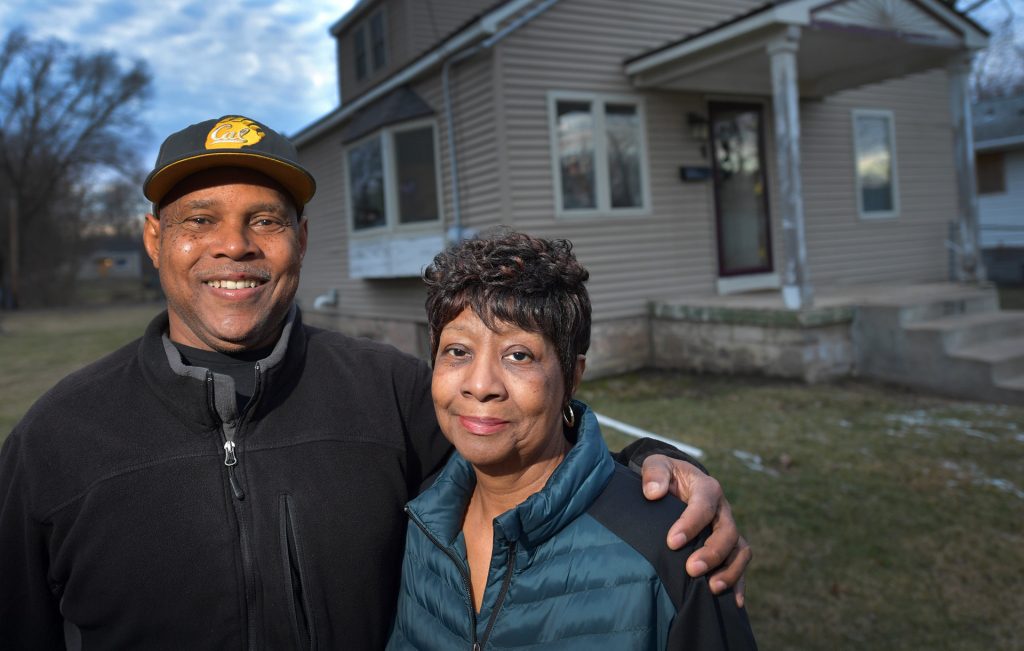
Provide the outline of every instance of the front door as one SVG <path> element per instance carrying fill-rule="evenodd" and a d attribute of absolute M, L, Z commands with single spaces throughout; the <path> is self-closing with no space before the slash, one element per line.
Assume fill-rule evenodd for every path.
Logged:
<path fill-rule="evenodd" d="M 769 273 L 773 270 L 770 229 L 769 207 L 764 159 L 763 107 L 757 104 L 711 103 L 709 109 L 716 207 L 719 273 L 721 277 Z"/>

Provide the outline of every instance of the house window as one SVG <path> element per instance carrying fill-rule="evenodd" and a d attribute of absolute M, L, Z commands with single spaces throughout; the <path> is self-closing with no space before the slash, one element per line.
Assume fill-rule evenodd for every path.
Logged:
<path fill-rule="evenodd" d="M 357 80 L 362 80 L 366 78 L 368 70 L 367 62 L 366 35 L 362 25 L 355 30 L 353 37 L 354 39 L 354 53 L 355 71 Z"/>
<path fill-rule="evenodd" d="M 1006 192 L 1005 179 L 1004 156 L 1003 152 L 977 153 L 976 160 L 976 168 L 977 190 L 979 194 L 997 194 Z"/>
<path fill-rule="evenodd" d="M 857 198 L 860 217 L 864 218 L 895 217 L 899 211 L 899 203 L 896 164 L 893 112 L 874 110 L 853 110 L 853 127 Z"/>
<path fill-rule="evenodd" d="M 358 231 L 386 225 L 384 190 L 384 173 L 381 136 L 377 135 L 348 150 L 349 183 L 353 218 L 353 230 Z"/>
<path fill-rule="evenodd" d="M 349 148 L 347 152 L 347 161 L 352 231 L 358 233 L 379 229 L 398 230 L 411 225 L 439 222 L 440 216 L 435 131 L 433 123 L 418 123 L 387 128 Z"/>
<path fill-rule="evenodd" d="M 370 16 L 369 23 L 370 41 L 373 57 L 373 67 L 374 71 L 378 70 L 386 66 L 387 60 L 386 55 L 385 24 L 383 10 L 379 10 Z"/>
<path fill-rule="evenodd" d="M 557 93 L 549 97 L 551 121 L 553 164 L 557 213 L 567 215 L 645 213 L 649 208 L 642 102 L 634 98 Z"/>

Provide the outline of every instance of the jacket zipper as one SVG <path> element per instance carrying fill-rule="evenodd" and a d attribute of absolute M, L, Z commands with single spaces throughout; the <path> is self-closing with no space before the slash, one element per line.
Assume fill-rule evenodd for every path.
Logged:
<path fill-rule="evenodd" d="M 233 424 L 221 422 L 221 430 L 224 442 L 223 447 L 225 455 L 224 460 L 229 482 L 234 499 L 234 509 L 239 528 L 239 540 L 243 569 L 243 581 L 245 586 L 246 616 L 246 625 L 249 649 L 253 650 L 257 648 L 256 606 L 255 572 L 247 516 L 241 503 L 245 500 L 246 495 L 236 475 L 240 452 L 234 439 L 236 431 L 240 430 L 249 411 L 248 405 Z M 208 397 L 212 411 L 219 417 L 219 413 L 216 408 L 213 372 L 208 370 L 207 375 Z M 257 396 L 260 389 L 260 365 L 258 361 L 255 366 L 256 379 L 253 400 Z"/>
<path fill-rule="evenodd" d="M 487 626 L 478 647 L 474 647 L 474 651 L 481 651 L 485 646 L 490 636 L 501 608 L 509 590 L 512 576 L 514 571 L 515 562 L 516 542 L 514 541 L 510 543 L 508 551 L 507 568 L 503 583 Z"/>
<path fill-rule="evenodd" d="M 430 533 L 409 508 L 405 507 L 405 512 L 431 542 L 451 559 L 461 575 L 466 595 L 471 624 L 472 651 L 482 651 L 486 645 L 508 592 L 514 570 L 516 543 L 512 542 L 509 547 L 507 569 L 500 592 L 482 638 L 477 639 L 477 617 L 472 597 L 471 581 L 468 569 L 459 557 Z"/>

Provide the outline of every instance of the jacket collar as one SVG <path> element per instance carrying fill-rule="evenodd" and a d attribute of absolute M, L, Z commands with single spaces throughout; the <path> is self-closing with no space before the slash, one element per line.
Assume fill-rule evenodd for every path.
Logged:
<path fill-rule="evenodd" d="M 604 442 L 594 412 L 581 402 L 572 401 L 580 423 L 576 442 L 548 480 L 544 488 L 494 520 L 496 543 L 499 536 L 525 547 L 537 547 L 553 536 L 586 511 L 608 483 L 614 471 L 614 463 Z M 410 512 L 440 542 L 452 546 L 460 534 L 466 509 L 476 482 L 473 467 L 457 451 L 452 456 L 432 486 L 408 504 Z"/>
<path fill-rule="evenodd" d="M 151 321 L 139 344 L 140 367 L 146 381 L 165 406 L 191 427 L 206 431 L 218 428 L 220 423 L 213 406 L 211 391 L 213 387 L 207 382 L 205 369 L 183 365 L 178 352 L 168 338 L 169 324 L 168 314 L 165 310 Z M 259 411 L 266 411 L 268 403 L 277 402 L 277 392 L 290 390 L 291 384 L 286 378 L 298 376 L 304 362 L 306 339 L 300 312 L 294 304 L 288 314 L 281 336 L 268 357 L 260 361 L 262 380 L 261 398 L 255 407 Z"/>

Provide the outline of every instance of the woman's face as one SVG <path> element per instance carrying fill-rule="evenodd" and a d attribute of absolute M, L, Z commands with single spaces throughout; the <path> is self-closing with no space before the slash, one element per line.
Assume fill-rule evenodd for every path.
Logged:
<path fill-rule="evenodd" d="M 498 322 L 498 331 L 490 330 L 473 311 L 468 308 L 442 329 L 433 374 L 432 395 L 439 424 L 447 437 L 463 457 L 476 467 L 498 473 L 513 472 L 546 458 L 551 452 L 563 450 L 561 419 L 564 384 L 555 346 L 541 334 L 526 331 L 509 324 Z"/>

